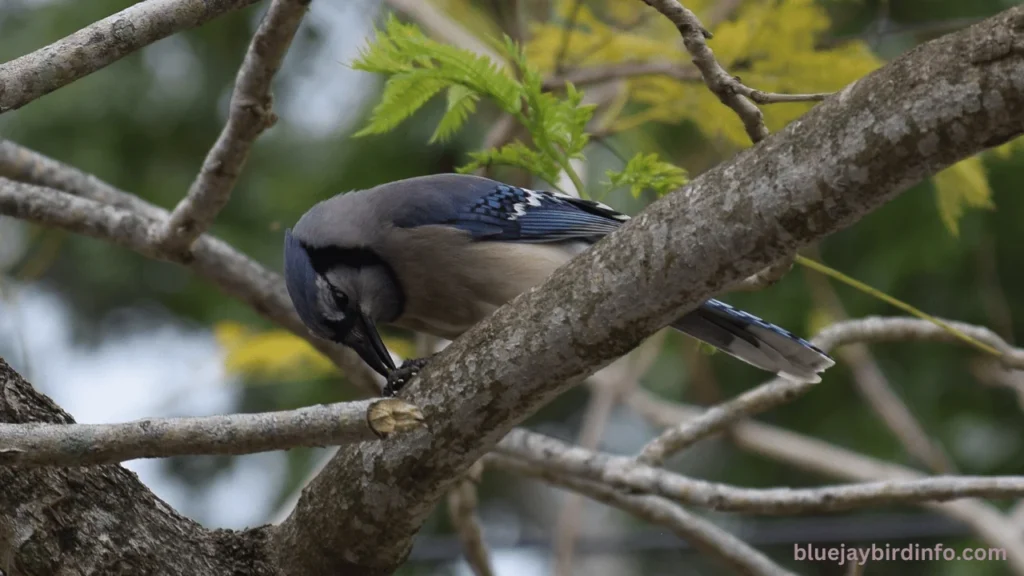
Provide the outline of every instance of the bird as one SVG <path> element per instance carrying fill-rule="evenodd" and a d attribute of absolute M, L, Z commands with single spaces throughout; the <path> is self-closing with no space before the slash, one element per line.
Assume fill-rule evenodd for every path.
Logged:
<path fill-rule="evenodd" d="M 378 325 L 391 325 L 453 340 L 519 294 L 537 285 L 563 265 L 630 219 L 602 203 L 557 192 L 531 190 L 471 174 L 438 174 L 398 180 L 366 189 L 341 193 L 313 205 L 284 235 L 284 272 L 287 291 L 299 317 L 314 336 L 353 348 L 367 365 L 388 380 L 381 394 L 393 396 L 428 363 L 430 357 L 410 359 L 397 368 L 378 331 Z M 814 383 L 835 362 L 820 348 L 784 329 L 716 299 L 710 299 L 672 323 L 671 327 L 749 364 L 793 381 Z"/>

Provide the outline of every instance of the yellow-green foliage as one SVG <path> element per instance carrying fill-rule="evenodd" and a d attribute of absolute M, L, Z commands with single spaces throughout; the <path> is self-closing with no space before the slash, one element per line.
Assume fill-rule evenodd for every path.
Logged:
<path fill-rule="evenodd" d="M 672 164 L 659 160 L 656 154 L 649 154 L 637 153 L 620 172 L 610 171 L 606 172 L 610 183 L 613 187 L 629 187 L 632 195 L 637 198 L 645 190 L 653 190 L 659 197 L 681 187 L 687 182 L 687 174 L 685 170 Z"/>
<path fill-rule="evenodd" d="M 942 171 L 933 178 L 936 191 L 939 212 L 943 222 L 949 231 L 956 236 L 959 232 L 959 221 L 966 209 L 971 207 L 989 209 L 994 208 L 990 189 L 981 158 L 976 156 L 964 160 Z"/>
<path fill-rule="evenodd" d="M 336 372 L 336 366 L 308 342 L 285 330 L 277 329 L 260 332 L 254 331 L 239 323 L 227 321 L 214 325 L 214 335 L 219 345 L 225 353 L 225 366 L 229 372 L 249 376 L 265 382 L 286 382 L 327 375 Z M 383 338 L 387 348 L 405 359 L 413 356 L 413 346 L 410 341 L 394 338 Z"/>

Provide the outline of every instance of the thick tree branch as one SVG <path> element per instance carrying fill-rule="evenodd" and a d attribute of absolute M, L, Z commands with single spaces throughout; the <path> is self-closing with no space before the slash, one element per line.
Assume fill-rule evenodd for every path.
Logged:
<path fill-rule="evenodd" d="M 750 575 L 770 575 L 779 576 L 793 574 L 778 566 L 767 557 L 741 540 L 707 520 L 689 512 L 670 501 L 656 496 L 629 495 L 603 484 L 574 477 L 554 474 L 543 466 L 499 454 L 489 454 L 485 459 L 490 465 L 519 474 L 534 477 L 608 505 L 618 508 L 653 524 L 664 526 L 702 552 L 723 562 L 739 574 Z"/>
<path fill-rule="evenodd" d="M 0 113 L 19 108 L 44 95 L 107 66 L 129 54 L 172 34 L 199 26 L 227 12 L 252 5 L 258 0 L 148 0 L 133 5 L 109 17 L 99 21 L 37 51 L 0 65 Z"/>
<path fill-rule="evenodd" d="M 205 234 L 196 242 L 190 255 L 179 252 L 164 253 L 144 239 L 154 235 L 168 215 L 166 211 L 74 168 L 0 138 L 0 176 L 59 190 L 80 197 L 75 203 L 83 217 L 92 218 L 111 214 L 104 206 L 122 209 L 124 218 L 142 219 L 136 224 L 148 230 L 138 239 L 137 251 L 147 255 L 159 253 L 157 257 L 184 265 L 199 276 L 213 283 L 226 293 L 249 305 L 260 314 L 307 340 L 339 366 L 346 377 L 362 391 L 377 394 L 380 388 L 379 378 L 349 349 L 311 336 L 294 311 L 280 276 L 267 270 L 220 239 Z M 11 204 L 24 204 L 23 210 L 33 209 L 40 216 L 53 211 L 52 204 L 62 202 L 62 196 L 51 190 L 23 188 L 17 194 L 13 188 L 1 193 Z M 35 220 L 40 224 L 55 226 L 44 220 Z M 0 209 L 0 214 L 13 215 L 14 206 L 10 214 Z"/>
<path fill-rule="evenodd" d="M 157 242 L 165 251 L 186 250 L 199 236 L 209 228 L 228 201 L 255 139 L 277 121 L 272 109 L 271 82 L 280 66 L 311 0 L 273 0 L 251 42 L 237 76 L 226 125 L 205 159 L 200 171 L 185 197 L 176 207 L 160 232 Z"/>
<path fill-rule="evenodd" d="M 727 286 L 854 222 L 928 175 L 1024 131 L 1024 41 L 1018 23 L 1024 16 L 1024 9 L 1017 6 L 970 29 L 921 46 L 831 97 L 782 131 L 696 178 L 690 185 L 655 202 L 634 219 L 559 270 L 539 288 L 521 295 L 447 347 L 402 394 L 423 410 L 431 432 L 413 432 L 384 450 L 372 443 L 343 448 L 305 492 L 292 516 L 274 534 L 287 562 L 312 574 L 389 573 L 407 557 L 412 537 L 451 483 L 517 423 L 591 372 L 636 346 L 642 339 Z M 340 494 L 336 486 L 360 487 Z"/>
<path fill-rule="evenodd" d="M 717 510 L 763 514 L 786 514 L 836 511 L 898 503 L 906 504 L 974 497 L 1018 497 L 1024 494 L 1024 477 L 1012 476 L 995 477 L 957 476 L 884 481 L 806 489 L 777 488 L 769 489 L 751 489 L 693 479 L 639 463 L 633 458 L 596 452 L 568 444 L 552 438 L 516 428 L 498 444 L 498 451 L 548 469 L 553 473 L 572 476 L 639 493 L 655 495 L 685 504 Z"/>
<path fill-rule="evenodd" d="M 61 468 L 50 467 L 27 469 L 0 466 L 0 568 L 8 575 L 74 576 L 84 574 L 133 575 L 151 573 L 157 565 L 161 574 L 180 576 L 221 576 L 225 574 L 245 574 L 249 576 L 281 576 L 269 557 L 267 532 L 262 527 L 242 534 L 223 530 L 207 531 L 194 522 L 179 515 L 154 496 L 134 474 L 117 465 Z M 30 386 L 0 358 L 0 422 L 19 424 L 34 422 L 70 426 L 74 419 Z"/>
<path fill-rule="evenodd" d="M 158 458 L 181 455 L 244 454 L 283 449 L 337 445 L 369 440 L 412 429 L 422 424 L 422 415 L 416 407 L 397 399 L 380 399 L 311 406 L 289 411 L 176 418 L 151 418 L 119 424 L 0 424 L 0 466 L 75 466 L 117 463 L 138 458 Z"/>

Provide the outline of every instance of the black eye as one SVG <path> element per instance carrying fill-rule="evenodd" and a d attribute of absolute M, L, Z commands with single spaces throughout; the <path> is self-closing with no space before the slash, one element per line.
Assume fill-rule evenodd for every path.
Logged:
<path fill-rule="evenodd" d="M 331 292 L 333 298 L 336 306 L 341 310 L 346 310 L 348 307 L 349 299 L 347 295 L 342 292 L 338 289 L 332 287 Z"/>

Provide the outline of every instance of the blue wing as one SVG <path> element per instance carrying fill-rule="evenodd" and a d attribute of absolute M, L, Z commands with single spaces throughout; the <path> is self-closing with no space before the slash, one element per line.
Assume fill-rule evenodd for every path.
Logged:
<path fill-rule="evenodd" d="M 552 192 L 536 191 L 498 183 L 494 188 L 459 209 L 457 215 L 448 223 L 468 232 L 480 240 L 492 240 L 530 242 L 556 242 L 576 239 L 594 241 L 613 231 L 630 218 L 601 203 Z"/>

